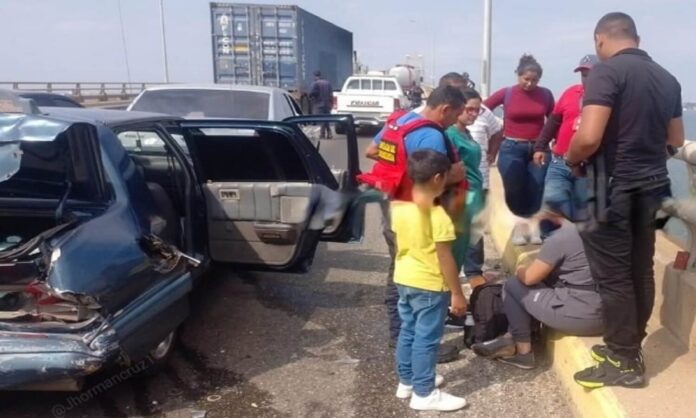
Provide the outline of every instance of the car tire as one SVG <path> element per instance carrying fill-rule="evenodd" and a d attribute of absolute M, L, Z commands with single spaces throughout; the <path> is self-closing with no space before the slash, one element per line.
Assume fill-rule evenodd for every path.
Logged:
<path fill-rule="evenodd" d="M 177 330 L 173 330 L 155 347 L 150 351 L 145 359 L 148 365 L 144 372 L 140 374 L 143 377 L 150 377 L 157 374 L 164 369 L 174 351 L 176 344 L 178 334 Z"/>
<path fill-rule="evenodd" d="M 339 123 L 335 125 L 335 131 L 336 135 L 342 135 L 346 133 L 346 130 L 344 125 L 340 123 Z"/>

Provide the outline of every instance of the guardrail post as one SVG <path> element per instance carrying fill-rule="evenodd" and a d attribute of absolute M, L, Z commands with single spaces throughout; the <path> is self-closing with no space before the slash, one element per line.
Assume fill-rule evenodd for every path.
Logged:
<path fill-rule="evenodd" d="M 52 83 L 47 83 L 47 87 L 46 90 L 48 93 L 52 93 Z"/>
<path fill-rule="evenodd" d="M 696 141 L 687 141 L 685 144 L 674 157 L 685 162 L 687 166 L 690 187 L 691 197 L 684 199 L 669 199 L 664 202 L 663 206 L 663 210 L 671 215 L 676 217 L 683 221 L 687 227 L 689 234 L 687 244 L 687 248 L 690 254 L 688 264 L 686 270 L 696 272 Z"/>
<path fill-rule="evenodd" d="M 97 100 L 102 101 L 107 101 L 108 99 L 108 94 L 107 96 L 106 90 L 105 83 L 102 83 L 100 84 L 99 99 Z"/>
<path fill-rule="evenodd" d="M 13 82 L 12 85 L 13 90 L 18 90 L 19 88 L 19 83 L 15 82 Z"/>
<path fill-rule="evenodd" d="M 72 95 L 76 101 L 81 102 L 85 101 L 83 95 L 82 97 L 81 83 L 77 83 L 75 84 L 75 88 L 73 91 Z"/>
<path fill-rule="evenodd" d="M 121 99 L 124 100 L 128 100 L 128 94 L 126 88 L 126 83 L 122 83 L 121 95 Z"/>

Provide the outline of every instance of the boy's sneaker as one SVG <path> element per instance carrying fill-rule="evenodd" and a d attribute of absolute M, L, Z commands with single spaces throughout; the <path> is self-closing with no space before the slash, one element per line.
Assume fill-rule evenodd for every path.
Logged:
<path fill-rule="evenodd" d="M 517 367 L 521 369 L 530 370 L 536 367 L 534 354 L 533 350 L 525 354 L 516 354 L 512 356 L 498 358 L 499 362 Z"/>
<path fill-rule="evenodd" d="M 464 398 L 451 395 L 438 389 L 434 389 L 428 396 L 422 397 L 414 393 L 411 398 L 410 405 L 412 409 L 423 411 L 453 411 L 461 409 L 466 406 L 466 401 Z"/>
<path fill-rule="evenodd" d="M 599 363 L 605 362 L 607 357 L 611 354 L 611 350 L 605 345 L 593 345 L 590 352 L 592 358 Z M 643 354 L 641 349 L 636 360 L 636 365 L 640 373 L 643 374 L 645 373 L 645 367 Z"/>
<path fill-rule="evenodd" d="M 607 386 L 621 386 L 629 388 L 637 388 L 645 386 L 644 372 L 641 368 L 639 359 L 631 361 L 609 354 L 604 361 L 595 366 L 590 367 L 575 374 L 574 379 L 578 384 L 586 388 L 592 389 Z"/>
<path fill-rule="evenodd" d="M 501 336 L 491 340 L 481 343 L 476 343 L 471 346 L 472 349 L 477 355 L 488 358 L 493 359 L 501 357 L 506 357 L 513 356 L 516 350 L 514 341 L 510 337 Z"/>
<path fill-rule="evenodd" d="M 413 392 L 413 385 L 406 385 L 400 382 L 398 385 L 396 393 L 396 397 L 400 399 L 406 399 L 412 396 Z M 441 374 L 436 374 L 435 379 L 435 387 L 438 388 L 444 383 L 444 378 Z"/>

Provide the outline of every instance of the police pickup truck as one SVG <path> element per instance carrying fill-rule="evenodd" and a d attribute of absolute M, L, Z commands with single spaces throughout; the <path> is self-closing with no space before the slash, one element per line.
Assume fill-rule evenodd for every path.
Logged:
<path fill-rule="evenodd" d="M 396 77 L 384 75 L 361 75 L 348 77 L 340 93 L 334 93 L 333 114 L 351 114 L 357 128 L 381 128 L 390 114 L 399 109 L 406 109 L 410 107 L 410 103 L 402 87 L 398 82 Z"/>

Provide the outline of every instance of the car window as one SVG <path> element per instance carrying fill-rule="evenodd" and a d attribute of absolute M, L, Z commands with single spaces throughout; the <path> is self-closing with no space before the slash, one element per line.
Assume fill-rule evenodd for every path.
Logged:
<path fill-rule="evenodd" d="M 384 90 L 397 90 L 397 87 L 395 82 L 393 81 L 385 81 L 384 84 Z"/>
<path fill-rule="evenodd" d="M 117 136 L 126 150 L 130 153 L 135 154 L 166 154 L 165 143 L 160 134 L 154 131 L 122 131 Z M 188 150 L 182 135 L 178 134 L 170 134 L 182 148 L 188 155 Z"/>
<path fill-rule="evenodd" d="M 352 79 L 354 80 L 350 80 L 347 86 L 347 90 L 356 90 L 360 89 L 360 80 L 356 79 Z"/>
<path fill-rule="evenodd" d="M 302 112 L 299 106 L 296 102 L 290 95 L 286 94 L 284 94 L 285 102 L 286 100 L 287 104 L 290 108 L 291 112 L 290 116 L 297 116 L 302 115 Z"/>
<path fill-rule="evenodd" d="M 372 86 L 373 90 L 382 90 L 384 89 L 383 80 L 373 80 L 372 82 Z"/>
<path fill-rule="evenodd" d="M 62 107 L 77 108 L 82 107 L 82 106 L 75 102 L 69 99 L 65 98 L 54 98 L 53 101 L 53 106 L 58 107 Z"/>
<path fill-rule="evenodd" d="M 371 80 L 369 79 L 362 79 L 361 82 L 361 89 L 364 90 L 370 90 L 372 89 L 371 84 Z"/>
<path fill-rule="evenodd" d="M 181 117 L 196 118 L 224 118 L 268 120 L 270 97 L 269 93 L 238 90 L 179 89 L 170 90 L 154 90 L 143 93 L 130 110 L 164 113 Z"/>
<path fill-rule="evenodd" d="M 310 174 L 303 161 L 303 156 L 292 143 L 289 137 L 279 132 L 268 130 L 258 130 L 227 128 L 205 128 L 193 133 L 192 146 L 196 148 L 196 154 L 198 162 L 198 168 L 205 180 L 219 181 L 310 181 Z"/>

